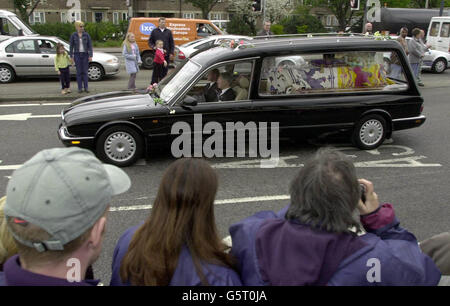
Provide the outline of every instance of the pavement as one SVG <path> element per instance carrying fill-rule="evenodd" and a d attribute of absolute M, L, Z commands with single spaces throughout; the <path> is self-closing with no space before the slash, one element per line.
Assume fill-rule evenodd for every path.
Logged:
<path fill-rule="evenodd" d="M 105 77 L 103 80 L 95 82 L 89 82 L 89 86 L 90 94 L 84 93 L 79 94 L 77 91 L 76 79 L 72 77 L 71 88 L 73 93 L 66 95 L 60 94 L 59 80 L 57 76 L 53 77 L 39 78 L 25 78 L 17 80 L 13 83 L 7 84 L 0 84 L 0 102 L 25 102 L 29 101 L 36 102 L 42 101 L 65 102 L 69 102 L 84 96 L 120 90 L 126 90 L 128 82 L 129 76 L 126 72 L 125 67 L 124 60 L 121 54 L 121 48 L 95 48 L 95 51 L 99 51 L 113 54 L 119 58 L 121 65 L 119 73 L 115 75 Z M 422 75 L 425 84 L 425 88 L 435 88 L 450 87 L 450 68 L 441 74 L 435 74 L 424 71 Z M 137 75 L 136 86 L 140 89 L 145 89 L 149 85 L 151 78 L 152 70 L 142 69 Z"/>

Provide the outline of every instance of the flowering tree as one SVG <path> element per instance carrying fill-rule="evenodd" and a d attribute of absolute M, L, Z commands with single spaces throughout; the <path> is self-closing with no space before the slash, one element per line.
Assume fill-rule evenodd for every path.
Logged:
<path fill-rule="evenodd" d="M 36 8 L 40 3 L 40 0 L 13 0 L 14 8 L 19 11 L 19 14 L 21 18 L 25 23 L 29 23 L 29 18 Z"/>
<path fill-rule="evenodd" d="M 266 20 L 270 20 L 273 23 L 277 23 L 282 19 L 287 16 L 291 14 L 294 8 L 292 4 L 290 3 L 294 1 L 284 0 L 264 0 L 266 1 L 265 8 L 265 16 Z"/>

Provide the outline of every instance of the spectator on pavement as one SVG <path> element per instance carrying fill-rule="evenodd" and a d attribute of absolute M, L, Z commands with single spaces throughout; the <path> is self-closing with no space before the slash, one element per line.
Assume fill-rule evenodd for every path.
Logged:
<path fill-rule="evenodd" d="M 2 197 L 0 200 L 0 287 L 5 285 L 3 266 L 7 259 L 16 254 L 17 254 L 17 247 L 12 236 L 10 234 L 7 228 L 6 221 L 4 217 L 4 212 L 3 212 L 5 201 L 6 203 L 6 197 Z"/>
<path fill-rule="evenodd" d="M 392 52 L 391 59 L 391 66 L 390 64 L 391 70 L 390 77 L 398 80 L 402 78 L 402 65 L 398 56 L 396 52 Z M 406 27 L 402 27 L 400 31 L 400 35 L 398 36 L 397 41 L 400 43 L 404 50 L 406 55 L 408 55 L 409 51 L 408 50 L 408 44 L 406 38 L 408 33 L 408 29 Z"/>
<path fill-rule="evenodd" d="M 71 62 L 70 58 L 65 49 L 63 44 L 57 42 L 56 49 L 56 55 L 54 59 L 54 63 L 55 69 L 58 73 L 60 80 L 62 89 L 60 93 L 64 95 L 70 93 L 71 93 L 70 86 L 70 68 Z"/>
<path fill-rule="evenodd" d="M 92 41 L 90 35 L 85 31 L 84 27 L 84 23 L 80 21 L 75 22 L 76 31 L 71 35 L 70 40 L 70 52 L 69 54 L 72 60 L 75 64 L 77 72 L 77 76 L 78 92 L 81 93 L 84 87 L 85 92 L 88 93 L 88 74 L 89 64 L 92 60 L 93 54 L 93 50 Z"/>
<path fill-rule="evenodd" d="M 232 239 L 232 253 L 237 259 L 243 285 L 437 285 L 442 275 L 431 259 L 422 253 L 413 234 L 400 227 L 391 204 L 379 204 L 378 197 L 371 182 L 363 179 L 358 180 L 354 166 L 347 156 L 342 153 L 328 149 L 322 149 L 301 169 L 292 182 L 290 188 L 291 204 L 277 214 L 271 211 L 262 211 L 231 226 L 230 231 Z M 360 183 L 365 189 L 363 203 Z M 360 214 L 360 222 L 356 218 L 354 213 Z"/>
<path fill-rule="evenodd" d="M 261 30 L 257 33 L 257 36 L 269 36 L 274 35 L 273 32 L 270 31 L 271 23 L 270 21 L 266 20 L 263 24 L 263 29 Z"/>
<path fill-rule="evenodd" d="M 428 52 L 431 45 L 426 43 L 425 40 L 425 34 L 424 30 L 420 29 L 420 31 L 419 40 L 422 45 L 424 52 Z M 418 85 L 423 87 L 424 86 L 424 82 L 423 84 L 421 76 L 422 75 L 422 71 L 421 67 L 423 66 L 423 58 L 422 58 L 419 63 L 418 78 Z"/>
<path fill-rule="evenodd" d="M 225 252 L 228 247 L 218 238 L 214 214 L 214 201 L 218 186 L 218 181 L 216 173 L 205 160 L 188 158 L 178 160 L 171 164 L 164 174 L 150 215 L 143 224 L 128 229 L 119 240 L 115 249 L 113 259 L 111 285 L 162 285 L 183 286 L 210 285 L 242 285 L 239 276 L 233 268 L 233 262 L 231 256 Z"/>
<path fill-rule="evenodd" d="M 135 36 L 132 32 L 128 32 L 125 39 L 122 45 L 123 46 L 122 55 L 124 56 L 125 60 L 126 71 L 130 76 L 128 84 L 128 90 L 136 90 L 136 86 L 135 82 L 136 80 L 136 76 L 139 71 L 139 65 L 142 64 L 139 48 L 135 40 Z"/>
<path fill-rule="evenodd" d="M 412 36 L 413 36 L 411 40 L 409 40 L 408 47 L 409 53 L 408 58 L 416 80 L 417 83 L 418 81 L 418 76 L 420 68 L 420 62 L 422 61 L 425 54 L 424 44 L 420 41 L 420 29 L 416 28 L 412 30 Z"/>
<path fill-rule="evenodd" d="M 157 48 L 156 43 L 159 39 L 163 41 L 165 57 L 165 61 L 167 62 L 167 66 L 163 68 L 163 73 L 162 78 L 166 76 L 168 71 L 169 63 L 173 60 L 174 54 L 175 46 L 172 33 L 169 29 L 166 28 L 166 19 L 163 17 L 159 18 L 159 23 L 158 28 L 155 28 L 151 33 L 148 43 L 150 48 L 156 51 Z"/>
<path fill-rule="evenodd" d="M 4 266 L 4 278 L 7 286 L 32 286 L 36 285 L 59 286 L 82 286 L 97 285 L 100 281 L 84 279 L 87 268 L 96 261 L 100 254 L 104 235 L 108 209 L 112 196 L 128 191 L 130 184 L 130 179 L 122 169 L 111 165 L 104 165 L 88 150 L 73 147 L 44 150 L 38 153 L 13 173 L 7 187 L 7 197 L 4 211 L 8 228 L 16 243 L 19 254 L 8 259 Z"/>
<path fill-rule="evenodd" d="M 158 40 L 155 45 L 156 49 L 154 58 L 151 84 L 159 83 L 164 77 L 166 74 L 165 70 L 168 65 L 168 61 L 165 60 L 165 56 L 164 43 L 162 40 Z"/>

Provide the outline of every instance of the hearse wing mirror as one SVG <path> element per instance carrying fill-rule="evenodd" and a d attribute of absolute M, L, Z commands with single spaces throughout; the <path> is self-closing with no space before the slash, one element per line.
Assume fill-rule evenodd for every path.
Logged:
<path fill-rule="evenodd" d="M 18 36 L 24 36 L 23 31 L 22 29 L 19 29 L 18 34 Z"/>

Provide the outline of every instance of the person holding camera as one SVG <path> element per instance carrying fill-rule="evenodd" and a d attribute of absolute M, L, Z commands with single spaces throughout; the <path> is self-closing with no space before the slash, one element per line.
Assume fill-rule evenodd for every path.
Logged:
<path fill-rule="evenodd" d="M 290 186 L 291 204 L 278 212 L 262 211 L 235 224 L 230 227 L 232 246 L 231 254 L 237 259 L 243 285 L 340 285 L 361 286 L 384 285 L 437 285 L 442 275 L 431 258 L 421 252 L 415 236 L 400 226 L 391 204 L 380 204 L 372 182 L 364 179 L 357 179 L 354 164 L 341 152 L 322 148 L 297 174 Z"/>

